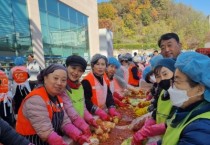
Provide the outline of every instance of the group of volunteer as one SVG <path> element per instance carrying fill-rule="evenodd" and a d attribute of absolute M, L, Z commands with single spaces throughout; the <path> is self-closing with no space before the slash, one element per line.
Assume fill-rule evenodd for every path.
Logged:
<path fill-rule="evenodd" d="M 113 117 L 121 118 L 121 115 L 117 111 L 113 97 L 114 89 L 111 92 L 110 85 L 114 85 L 111 81 L 117 68 L 121 65 L 114 57 L 107 59 L 104 55 L 97 54 L 92 57 L 91 62 L 92 71 L 80 82 L 82 75 L 85 71 L 87 66 L 87 63 L 84 58 L 76 55 L 69 56 L 66 60 L 65 66 L 58 64 L 53 64 L 42 70 L 40 72 L 37 77 L 36 83 L 33 82 L 35 89 L 30 87 L 29 74 L 28 70 L 24 65 L 22 58 L 18 58 L 14 61 L 19 63 L 11 70 L 10 80 L 12 80 L 12 85 L 19 91 L 16 100 L 19 96 L 18 108 L 15 107 L 16 120 L 15 127 L 17 133 L 23 136 L 28 140 L 25 144 L 31 143 L 38 145 L 63 145 L 67 144 L 63 137 L 65 135 L 75 142 L 81 144 L 90 142 L 91 131 L 89 126 L 98 127 L 96 120 L 93 116 L 98 116 L 103 120 L 109 120 Z M 0 142 L 4 144 L 24 144 L 24 142 L 19 142 L 19 140 L 5 140 Z M 122 99 L 120 95 L 115 92 L 116 99 Z M 112 67 L 108 64 L 116 63 Z M 109 66 L 110 66 L 110 69 L 105 69 Z M 9 85 L 7 84 L 7 89 Z"/>
<path fill-rule="evenodd" d="M 98 118 L 105 121 L 109 121 L 116 117 L 120 119 L 123 115 L 118 112 L 117 107 L 126 106 L 122 101 L 127 91 L 138 92 L 141 80 L 144 79 L 144 81 L 152 85 L 149 93 L 152 103 L 148 110 L 151 112 L 151 116 L 147 118 L 142 128 L 135 132 L 131 139 L 132 145 L 139 145 L 144 144 L 150 137 L 161 136 L 160 140 L 148 143 L 151 145 L 161 144 L 165 145 L 204 144 L 210 144 L 206 139 L 210 133 L 209 127 L 210 127 L 210 77 L 208 68 L 210 68 L 210 58 L 204 55 L 194 52 L 181 52 L 181 46 L 178 35 L 174 33 L 166 33 L 160 37 L 158 44 L 161 50 L 161 54 L 152 57 L 148 65 L 141 66 L 137 58 L 128 53 L 122 54 L 118 56 L 118 60 L 113 57 L 106 57 L 100 54 L 96 54 L 90 59 L 91 70 L 83 79 L 82 76 L 86 69 L 87 63 L 83 57 L 76 55 L 67 56 L 65 66 L 58 64 L 53 64 L 41 70 L 33 58 L 28 68 L 24 65 L 24 61 L 18 57 L 15 61 L 16 66 L 11 69 L 11 74 L 8 79 L 2 71 L 0 92 L 3 99 L 3 113 L 2 118 L 14 127 L 13 122 L 9 122 L 8 115 L 15 113 L 15 130 L 0 118 L 2 128 L 9 129 L 11 133 L 10 139 L 6 138 L 0 140 L 2 144 L 41 145 L 65 145 L 70 144 L 64 139 L 64 135 L 72 141 L 78 144 L 90 143 L 91 131 L 91 127 L 98 128 L 96 120 Z M 37 79 L 31 78 L 29 68 L 35 68 L 33 77 L 37 75 Z M 9 93 L 9 86 L 12 86 L 12 93 Z"/>
<path fill-rule="evenodd" d="M 150 61 L 150 65 L 145 68 L 143 72 L 143 77 L 147 83 L 153 84 L 150 93 L 153 97 L 151 106 L 147 109 L 151 112 L 151 117 L 147 118 L 142 128 L 135 132 L 132 138 L 132 145 L 138 145 L 146 144 L 151 145 L 179 145 L 202 144 L 210 144 L 210 142 L 204 138 L 209 138 L 210 132 L 209 128 L 210 126 L 210 77 L 209 73 L 210 63 L 210 59 L 208 56 L 195 52 L 181 52 L 181 44 L 178 35 L 174 33 L 166 33 L 160 37 L 158 44 L 161 50 L 161 55 L 154 56 Z M 150 142 L 151 137 L 155 140 L 158 135 L 160 137 L 157 141 Z"/>

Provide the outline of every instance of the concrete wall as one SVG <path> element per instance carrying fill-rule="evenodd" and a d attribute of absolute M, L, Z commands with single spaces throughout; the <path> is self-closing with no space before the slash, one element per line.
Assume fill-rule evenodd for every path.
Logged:
<path fill-rule="evenodd" d="M 45 66 L 44 54 L 42 41 L 41 26 L 39 10 L 38 0 L 27 0 L 28 11 L 30 23 L 31 34 L 32 42 L 32 46 L 34 54 L 34 56 L 38 63 L 40 64 L 41 68 L 44 68 Z"/>

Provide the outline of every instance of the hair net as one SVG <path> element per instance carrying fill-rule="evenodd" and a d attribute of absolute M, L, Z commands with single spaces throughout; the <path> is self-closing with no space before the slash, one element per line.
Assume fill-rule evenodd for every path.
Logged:
<path fill-rule="evenodd" d="M 163 56 L 159 54 L 160 55 L 155 56 L 150 59 L 150 64 L 152 68 L 153 69 L 154 69 L 156 65 L 159 60 L 163 59 Z"/>
<path fill-rule="evenodd" d="M 68 57 L 67 56 L 66 63 L 67 68 L 69 65 L 72 66 L 81 66 L 84 72 L 87 66 L 87 63 L 85 59 L 83 57 L 76 55 L 72 55 Z"/>
<path fill-rule="evenodd" d="M 156 65 L 154 69 L 155 69 L 160 66 L 165 67 L 172 71 L 173 73 L 175 70 L 175 65 L 174 67 L 175 61 L 176 60 L 169 58 L 165 58 L 160 60 L 159 60 Z"/>
<path fill-rule="evenodd" d="M 210 67 L 210 59 L 208 56 L 195 52 L 184 52 L 179 55 L 176 61 L 175 66 L 177 68 L 182 72 L 187 75 L 190 79 L 205 86 L 206 88 L 205 92 L 204 93 L 204 99 L 210 102 L 210 71 L 209 73 Z"/>
<path fill-rule="evenodd" d="M 62 65 L 60 64 L 51 64 L 51 65 L 41 71 L 39 75 L 38 74 L 37 79 L 39 84 L 43 84 L 44 82 L 44 77 L 51 73 L 52 73 L 56 70 L 61 69 L 67 72 L 66 68 Z"/>
<path fill-rule="evenodd" d="M 130 53 L 127 53 L 123 56 L 125 56 L 125 59 L 126 57 L 128 61 L 132 61 L 132 55 Z"/>
<path fill-rule="evenodd" d="M 119 59 L 119 61 L 125 60 L 128 61 L 127 56 L 126 58 L 125 54 L 121 54 L 118 59 Z"/>
<path fill-rule="evenodd" d="M 108 65 L 112 64 L 113 65 L 117 67 L 117 70 L 120 66 L 120 64 L 118 60 L 114 57 L 109 57 L 108 60 Z"/>
<path fill-rule="evenodd" d="M 144 70 L 143 71 L 142 75 L 144 80 L 146 81 L 147 75 L 152 71 L 152 67 L 150 66 L 146 66 Z"/>
<path fill-rule="evenodd" d="M 104 59 L 107 66 L 107 61 L 108 61 L 106 57 L 106 56 L 100 54 L 96 54 L 92 57 L 91 62 L 91 66 L 92 68 L 94 64 L 95 65 L 98 61 L 98 60 L 102 58 L 103 59 Z"/>
<path fill-rule="evenodd" d="M 25 62 L 23 58 L 21 57 L 16 57 L 14 61 L 14 64 L 17 66 L 22 66 Z"/>

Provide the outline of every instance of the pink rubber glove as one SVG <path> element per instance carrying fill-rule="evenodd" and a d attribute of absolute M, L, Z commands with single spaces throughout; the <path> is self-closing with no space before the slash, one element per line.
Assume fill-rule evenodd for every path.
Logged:
<path fill-rule="evenodd" d="M 78 128 L 73 125 L 74 124 L 68 123 L 70 124 L 66 124 L 63 128 L 63 129 L 66 134 L 67 135 L 75 141 L 77 141 L 80 136 L 81 134 L 82 136 L 82 133 Z"/>
<path fill-rule="evenodd" d="M 113 98 L 116 98 L 121 101 L 123 100 L 123 98 L 119 93 L 115 92 L 113 94 Z"/>
<path fill-rule="evenodd" d="M 81 130 L 82 130 L 83 133 L 90 137 L 91 135 L 90 127 L 89 126 L 85 121 L 85 120 L 80 117 L 76 117 L 78 118 L 74 120 L 73 124 Z"/>
<path fill-rule="evenodd" d="M 98 128 L 98 126 L 95 119 L 93 118 L 91 119 L 90 119 L 88 123 L 94 127 Z"/>
<path fill-rule="evenodd" d="M 161 123 L 159 124 L 155 124 L 150 126 L 146 126 L 144 129 L 144 126 L 141 130 L 142 134 L 143 134 L 147 137 L 151 137 L 159 135 L 163 135 L 164 134 L 166 130 L 166 126 L 165 123 Z"/>
<path fill-rule="evenodd" d="M 63 138 L 56 133 L 57 132 L 52 132 L 48 137 L 47 141 L 49 145 L 68 145 L 68 144 L 64 142 Z"/>
<path fill-rule="evenodd" d="M 79 143 L 79 144 L 83 144 L 85 142 L 89 143 L 90 141 L 88 136 L 82 134 L 82 132 L 72 124 L 70 123 L 68 124 L 66 124 L 63 128 L 64 132 L 71 138 L 75 141 Z"/>
<path fill-rule="evenodd" d="M 134 134 L 132 139 L 132 143 L 130 144 L 135 145 L 144 145 L 142 143 L 145 138 L 146 140 L 146 137 L 144 136 L 139 132 L 140 130 Z"/>
<path fill-rule="evenodd" d="M 80 135 L 77 141 L 78 143 L 82 145 L 82 144 L 86 142 L 86 143 L 90 143 L 90 142 L 89 138 L 91 138 L 85 135 Z"/>
<path fill-rule="evenodd" d="M 114 102 L 117 106 L 122 107 L 126 106 L 126 104 L 125 104 L 118 99 L 114 97 L 113 100 L 114 98 Z"/>
<path fill-rule="evenodd" d="M 145 139 L 149 137 L 152 137 L 157 135 L 161 135 L 165 133 L 166 128 L 165 123 L 160 123 L 162 124 L 146 125 L 145 125 L 138 131 L 133 135 L 133 142 L 137 144 L 141 144 L 141 142 Z"/>
<path fill-rule="evenodd" d="M 148 94 L 146 98 L 146 101 L 148 101 L 152 99 L 154 97 L 150 94 Z"/>
<path fill-rule="evenodd" d="M 98 108 L 95 113 L 97 115 L 103 120 L 105 121 L 109 121 L 110 120 L 110 116 L 103 110 L 99 108 Z"/>
<path fill-rule="evenodd" d="M 145 121 L 144 126 L 150 126 L 156 124 L 156 121 L 152 118 L 147 118 Z"/>
<path fill-rule="evenodd" d="M 146 145 L 157 145 L 157 142 L 152 142 L 148 144 Z"/>
<path fill-rule="evenodd" d="M 121 118 L 120 112 L 119 114 L 116 109 L 117 108 L 112 108 L 114 107 L 110 108 L 109 109 L 109 113 L 111 117 L 117 116 L 117 117 Z"/>

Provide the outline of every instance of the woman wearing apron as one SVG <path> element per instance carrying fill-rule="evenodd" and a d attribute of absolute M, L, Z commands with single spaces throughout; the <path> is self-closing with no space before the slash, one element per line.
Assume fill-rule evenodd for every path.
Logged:
<path fill-rule="evenodd" d="M 96 127 L 97 127 L 96 121 L 86 108 L 85 104 L 84 95 L 84 90 L 81 84 L 80 79 L 85 71 L 87 64 L 86 60 L 80 56 L 76 55 L 72 55 L 66 58 L 66 65 L 68 74 L 67 85 L 66 90 L 61 96 L 63 100 L 65 110 L 67 114 L 75 126 L 83 132 L 87 137 L 88 138 L 91 136 L 90 125 Z"/>
<path fill-rule="evenodd" d="M 103 55 L 99 54 L 95 54 L 92 58 L 91 60 L 91 64 L 92 72 L 91 72 L 83 79 L 82 84 L 84 89 L 85 99 L 86 106 L 89 111 L 93 114 L 97 115 L 103 120 L 110 120 L 110 116 L 119 116 L 120 118 L 120 114 L 117 111 L 115 107 L 115 105 L 112 94 L 109 87 L 109 81 L 106 75 L 105 76 L 105 72 L 107 64 L 107 58 Z M 106 109 L 108 109 L 108 113 L 107 114 Z"/>
<path fill-rule="evenodd" d="M 75 141 L 81 144 L 87 141 L 83 137 L 82 133 L 72 124 L 65 111 L 64 111 L 62 98 L 59 95 L 65 90 L 67 81 L 67 71 L 65 67 L 61 65 L 57 64 L 53 64 L 41 71 L 37 78 L 40 86 L 29 93 L 23 101 L 18 112 L 18 115 L 16 127 L 16 131 L 27 138 L 33 143 L 37 145 L 67 145 L 67 144 L 62 137 L 64 134 Z"/>

